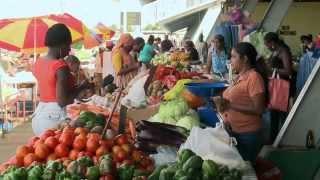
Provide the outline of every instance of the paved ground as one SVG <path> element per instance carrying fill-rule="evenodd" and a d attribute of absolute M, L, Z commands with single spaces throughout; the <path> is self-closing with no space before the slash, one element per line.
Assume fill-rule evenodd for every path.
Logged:
<path fill-rule="evenodd" d="M 21 124 L 16 127 L 11 131 L 8 133 L 3 136 L 5 137 L 0 137 L 0 163 L 4 162 L 10 158 L 11 156 L 15 154 L 15 151 L 18 146 L 24 144 L 26 144 L 28 139 L 33 136 L 32 128 L 31 125 L 31 121 L 29 121 Z"/>

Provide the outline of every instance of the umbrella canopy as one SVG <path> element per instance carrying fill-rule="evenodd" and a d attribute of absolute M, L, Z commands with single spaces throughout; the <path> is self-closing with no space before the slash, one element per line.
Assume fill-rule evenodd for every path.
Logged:
<path fill-rule="evenodd" d="M 51 26 L 58 23 L 62 23 L 66 25 L 69 29 L 72 35 L 73 42 L 79 41 L 85 38 L 88 34 L 87 27 L 79 20 L 75 18 L 69 14 L 64 14 L 60 15 L 52 15 L 35 17 L 29 18 L 7 19 L 0 20 L 0 48 L 6 49 L 11 51 L 26 52 L 43 52 L 47 49 L 44 44 L 46 32 Z"/>
<path fill-rule="evenodd" d="M 115 30 L 112 30 L 114 29 L 108 27 L 101 23 L 98 23 L 95 28 L 96 28 L 98 34 L 100 34 L 105 41 L 111 40 L 111 39 L 115 34 Z"/>

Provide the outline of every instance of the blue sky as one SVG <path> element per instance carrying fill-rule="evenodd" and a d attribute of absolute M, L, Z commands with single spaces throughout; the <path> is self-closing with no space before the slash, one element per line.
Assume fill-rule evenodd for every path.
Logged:
<path fill-rule="evenodd" d="M 1 2 L 0 19 L 6 18 L 25 17 L 35 16 L 48 14 L 53 13 L 62 13 L 66 12 L 71 14 L 77 18 L 82 20 L 86 24 L 90 27 L 94 27 L 98 22 L 103 22 L 105 25 L 120 24 L 120 11 L 125 9 L 129 11 L 140 11 L 141 7 L 139 1 L 140 0 L 120 0 L 123 2 L 118 3 L 114 0 L 0 0 Z"/>

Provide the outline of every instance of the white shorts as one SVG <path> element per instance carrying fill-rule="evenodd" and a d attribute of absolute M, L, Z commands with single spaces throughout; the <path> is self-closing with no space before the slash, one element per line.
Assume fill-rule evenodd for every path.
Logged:
<path fill-rule="evenodd" d="M 60 122 L 64 120 L 66 117 L 66 109 L 59 106 L 58 103 L 54 102 L 44 103 L 46 102 L 40 102 L 38 105 L 32 118 L 32 128 L 35 135 L 39 135 L 46 130 L 52 128 L 56 128 Z"/>

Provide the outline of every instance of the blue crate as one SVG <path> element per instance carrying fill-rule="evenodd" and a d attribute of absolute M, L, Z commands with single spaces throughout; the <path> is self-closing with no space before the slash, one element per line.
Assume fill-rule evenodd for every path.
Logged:
<path fill-rule="evenodd" d="M 215 127 L 216 125 L 216 123 L 220 122 L 217 116 L 216 112 L 211 105 L 209 105 L 205 106 L 199 107 L 197 111 L 201 122 L 206 125 L 208 126 Z"/>
<path fill-rule="evenodd" d="M 229 85 L 225 82 L 215 82 L 209 83 L 205 82 L 207 83 L 189 83 L 185 85 L 189 91 L 193 93 L 194 95 L 199 96 L 204 98 L 208 98 L 211 97 L 216 96 L 217 91 L 220 91 L 226 89 L 228 86 Z"/>

